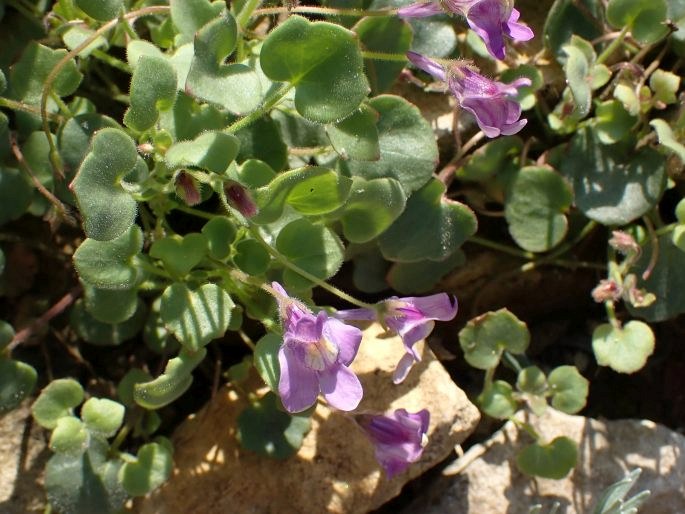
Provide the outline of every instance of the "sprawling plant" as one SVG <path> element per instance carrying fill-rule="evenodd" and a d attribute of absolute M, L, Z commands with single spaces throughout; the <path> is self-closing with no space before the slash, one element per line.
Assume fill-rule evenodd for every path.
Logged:
<path fill-rule="evenodd" d="M 251 356 L 237 350 L 225 377 L 239 383 L 253 366 L 270 390 L 241 413 L 237 432 L 244 447 L 275 458 L 287 458 L 298 450 L 317 400 L 351 414 L 374 444 L 378 461 L 391 477 L 420 458 L 430 418 L 429 412 L 355 413 L 365 391 L 350 366 L 365 338 L 355 322 L 375 320 L 402 339 L 405 349 L 392 380 L 402 382 L 420 357 L 413 345 L 457 314 L 457 299 L 445 293 L 412 296 L 434 291 L 444 276 L 468 263 L 461 247 L 468 242 L 521 258 L 520 274 L 542 266 L 596 269 L 605 276 L 591 294 L 606 307 L 608 322 L 595 328 L 591 341 L 598 363 L 628 374 L 640 369 L 655 348 L 650 322 L 667 320 L 685 311 L 681 269 L 685 263 L 685 203 L 660 202 L 667 188 L 677 195 L 684 157 L 685 116 L 678 102 L 685 10 L 676 0 L 555 0 L 541 32 L 535 35 L 511 0 L 449 0 L 415 3 L 403 0 L 324 0 L 313 6 L 259 1 L 9 0 L 0 3 L 1 32 L 13 31 L 0 54 L 0 221 L 9 230 L 30 215 L 44 218 L 77 270 L 66 295 L 17 333 L 8 321 L 0 325 L 0 412 L 15 408 L 39 385 L 43 389 L 31 408 L 36 421 L 51 432 L 45 482 L 49 502 L 58 512 L 117 512 L 129 497 L 145 495 L 168 479 L 174 458 L 170 440 L 156 434 L 162 420 L 157 411 L 183 397 L 216 341 L 243 341 Z M 584 408 L 590 383 L 571 365 L 542 370 L 524 355 L 531 337 L 525 324 L 506 309 L 481 314 L 467 323 L 457 337 L 467 363 L 486 373 L 478 403 L 484 414 L 517 422 L 533 439 L 516 460 L 524 472 L 559 479 L 576 465 L 576 444 L 566 437 L 544 442 L 531 426 L 512 416 L 522 406 L 539 415 L 549 405 L 572 414 Z M 118 384 L 109 394 L 89 392 L 74 378 L 41 376 L 15 353 L 37 330 L 68 309 L 72 354 L 81 344 L 120 347 L 128 368 L 103 380 Z M 446 93 L 454 104 L 454 142 L 440 154 L 432 127 L 416 106 L 400 95 L 412 89 L 434 99 Z M 509 242 L 495 241 L 478 232 L 478 220 L 491 215 L 467 190 L 498 204 Z M 604 225 L 612 230 L 605 262 L 579 259 L 576 248 Z M 344 291 L 330 282 L 346 260 L 352 265 L 352 283 Z M 326 290 L 331 306 L 314 304 L 313 290 Z M 515 384 L 504 381 L 501 367 L 515 371 Z M 146 348 L 121 343 L 144 340 Z"/>

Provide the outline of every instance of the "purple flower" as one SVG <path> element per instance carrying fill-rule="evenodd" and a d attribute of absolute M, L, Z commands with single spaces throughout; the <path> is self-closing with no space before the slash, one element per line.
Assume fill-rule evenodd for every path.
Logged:
<path fill-rule="evenodd" d="M 276 292 L 284 330 L 283 343 L 278 354 L 281 371 L 278 389 L 284 406 L 289 412 L 299 412 L 313 406 L 320 391 L 331 406 L 341 410 L 348 411 L 355 409 L 361 400 L 363 392 L 358 378 L 348 367 L 356 355 L 362 338 L 361 331 L 329 316 L 323 311 L 315 315 L 302 303 L 289 297 L 280 284 L 273 282 L 272 286 Z"/>
<path fill-rule="evenodd" d="M 454 13 L 465 17 L 469 25 L 483 40 L 490 54 L 497 59 L 503 59 L 505 55 L 504 35 L 516 41 L 527 41 L 533 38 L 534 34 L 529 27 L 518 22 L 521 13 L 513 7 L 513 1 L 503 0 L 443 0 L 442 4 L 448 12 Z M 424 17 L 439 14 L 442 10 L 439 4 L 435 2 L 423 2 L 409 5 L 398 10 L 398 15 L 402 18 Z"/>
<path fill-rule="evenodd" d="M 404 344 L 406 352 L 397 365 L 393 375 L 393 382 L 397 384 L 404 380 L 415 363 L 419 362 L 421 358 L 414 348 L 415 343 L 425 338 L 432 332 L 436 320 L 443 321 L 448 321 L 454 318 L 458 309 L 457 300 L 444 293 L 423 297 L 392 297 L 382 302 L 378 311 L 381 317 L 381 321 L 391 330 L 397 333 L 401 338 Z M 351 309 L 337 312 L 336 316 L 342 319 L 357 320 L 370 320 L 376 318 L 377 312 L 370 309 Z"/>
<path fill-rule="evenodd" d="M 509 84 L 494 81 L 479 74 L 470 66 L 462 63 L 453 62 L 448 66 L 443 66 L 431 59 L 414 52 L 407 52 L 408 59 L 417 67 L 430 74 L 438 80 L 446 81 L 451 92 L 455 97 L 462 108 L 470 112 L 475 116 L 479 127 L 488 137 L 492 138 L 502 135 L 511 135 L 520 131 L 527 122 L 525 118 L 520 120 L 521 108 L 519 104 L 513 97 L 517 95 L 519 87 L 532 85 L 529 78 L 520 78 Z"/>
<path fill-rule="evenodd" d="M 424 409 L 414 414 L 408 412 L 404 409 L 397 409 L 393 414 L 387 415 L 360 414 L 355 417 L 357 422 L 370 438 L 375 447 L 375 458 L 383 468 L 389 478 L 405 470 L 409 465 L 419 459 L 427 442 L 426 434 L 428 429 L 430 416 L 429 411 Z"/>

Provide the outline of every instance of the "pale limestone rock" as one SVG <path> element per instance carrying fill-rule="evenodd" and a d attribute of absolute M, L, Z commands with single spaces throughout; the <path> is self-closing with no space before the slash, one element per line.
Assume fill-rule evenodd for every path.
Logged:
<path fill-rule="evenodd" d="M 543 512 L 547 512 L 556 500 L 562 505 L 557 514 L 590 514 L 606 487 L 624 477 L 627 472 L 640 467 L 643 471 L 632 493 L 647 489 L 653 493 L 639 512 L 647 514 L 685 514 L 685 437 L 653 422 L 636 420 L 600 421 L 580 416 L 571 416 L 550 409 L 540 420 L 531 415 L 529 421 L 545 439 L 549 440 L 564 434 L 579 443 L 579 462 L 575 470 L 564 480 L 533 479 L 522 474 L 515 465 L 515 456 L 518 450 L 531 442 L 531 437 L 519 432 L 510 421 L 486 443 L 473 447 L 446 469 L 445 473 L 461 471 L 456 475 L 443 477 L 403 512 L 406 514 L 528 514 L 530 506 L 538 503 L 543 505 Z"/>
<path fill-rule="evenodd" d="M 174 475 L 164 487 L 138 505 L 140 514 L 231 513 L 287 514 L 364 513 L 376 508 L 398 494 L 404 484 L 444 458 L 471 433 L 479 419 L 478 412 L 423 343 L 417 346 L 424 356 L 403 384 L 395 386 L 391 379 L 393 369 L 405 350 L 399 337 L 383 337 L 380 326 L 372 325 L 366 329 L 359 353 L 352 366 L 364 385 L 364 398 L 359 410 L 386 411 L 403 408 L 413 412 L 427 407 L 431 413 L 428 444 L 420 461 L 392 480 L 387 480 L 374 459 L 372 445 L 351 419 L 319 402 L 312 420 L 312 428 L 298 454 L 285 461 L 271 460 L 240 448 L 235 437 L 236 419 L 246 404 L 245 397 L 231 388 L 225 388 L 204 408 L 181 425 L 175 433 Z"/>
<path fill-rule="evenodd" d="M 25 402 L 23 405 L 0 418 L 0 514 L 23 514 L 43 511 L 45 507 L 45 496 L 42 485 L 42 477 L 44 468 L 50 454 L 45 441 L 43 429 L 32 421 L 29 402 Z"/>

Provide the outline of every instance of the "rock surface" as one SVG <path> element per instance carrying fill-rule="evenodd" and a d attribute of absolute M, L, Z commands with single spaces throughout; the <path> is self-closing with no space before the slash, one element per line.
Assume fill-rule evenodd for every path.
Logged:
<path fill-rule="evenodd" d="M 393 369 L 404 352 L 399 337 L 383 337 L 381 326 L 371 325 L 365 332 L 360 351 L 352 366 L 364 386 L 364 398 L 358 410 L 383 411 L 405 408 L 412 413 L 426 407 L 431 413 L 429 440 L 421 460 L 391 480 L 387 480 L 374 458 L 372 445 L 350 418 L 319 403 L 312 419 L 312 428 L 296 456 L 284 461 L 270 460 L 240 448 L 235 437 L 236 418 L 246 405 L 245 396 L 225 387 L 205 408 L 182 424 L 174 435 L 176 468 L 173 476 L 165 486 L 136 506 L 141 514 L 229 513 L 289 514 L 316 513 L 364 513 L 376 508 L 398 494 L 404 484 L 444 458 L 471 433 L 479 419 L 478 411 L 455 384 L 431 352 L 421 342 L 417 347 L 423 355 L 423 361 L 416 365 L 405 382 L 396 386 L 391 379 Z"/>
<path fill-rule="evenodd" d="M 533 479 L 522 474 L 515 465 L 515 456 L 518 450 L 531 441 L 527 435 L 519 433 L 515 425 L 509 421 L 484 444 L 473 447 L 462 457 L 446 469 L 445 473 L 461 471 L 458 475 L 443 477 L 409 507 L 402 514 L 527 514 L 532 505 L 541 503 L 543 513 L 548 512 L 555 501 L 562 505 L 557 514 L 590 514 L 606 487 L 619 480 L 628 472 L 640 466 L 642 473 L 631 494 L 647 489 L 651 491 L 651 496 L 639 511 L 650 514 L 677 514 L 685 512 L 685 437 L 653 422 L 636 420 L 600 421 L 580 416 L 571 416 L 549 409 L 540 420 L 532 416 L 529 421 L 544 438 L 550 440 L 559 435 L 566 435 L 579 443 L 579 462 L 575 470 L 564 480 Z"/>
<path fill-rule="evenodd" d="M 45 505 L 45 494 L 42 487 L 42 478 L 44 467 L 51 453 L 48 449 L 44 437 L 44 430 L 32 421 L 29 403 L 25 403 L 18 408 L 8 413 L 0 419 L 0 514 L 23 514 L 35 512 L 43 512 Z"/>

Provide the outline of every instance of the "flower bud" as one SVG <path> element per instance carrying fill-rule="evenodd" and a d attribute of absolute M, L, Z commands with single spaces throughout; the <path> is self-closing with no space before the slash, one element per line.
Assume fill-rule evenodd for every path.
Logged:
<path fill-rule="evenodd" d="M 230 182 L 225 185 L 224 190 L 229 204 L 247 218 L 254 217 L 258 212 L 258 208 L 256 204 L 253 200 L 248 190 L 240 184 L 236 182 Z"/>

